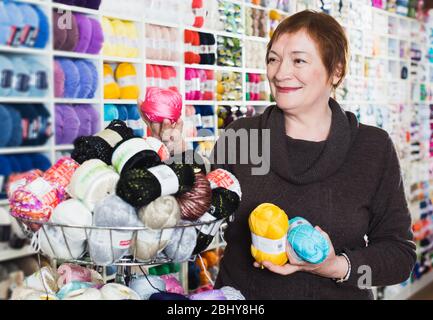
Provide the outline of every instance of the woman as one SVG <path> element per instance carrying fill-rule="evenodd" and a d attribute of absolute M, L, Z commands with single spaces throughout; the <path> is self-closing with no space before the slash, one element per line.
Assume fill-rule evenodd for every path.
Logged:
<path fill-rule="evenodd" d="M 337 102 L 331 98 L 332 91 L 339 85 L 345 76 L 348 56 L 348 43 L 342 28 L 332 17 L 322 13 L 304 11 L 288 17 L 276 29 L 268 45 L 267 58 L 267 75 L 276 105 L 268 107 L 263 114 L 256 117 L 237 120 L 228 127 L 236 131 L 257 129 L 261 132 L 270 131 L 270 171 L 265 175 L 252 175 L 253 163 L 215 163 L 234 173 L 240 181 L 243 195 L 241 205 L 225 234 L 227 245 L 216 283 L 216 288 L 227 285 L 237 288 L 249 299 L 373 299 L 372 291 L 365 286 L 385 286 L 400 283 L 408 278 L 415 262 L 415 246 L 412 241 L 411 220 L 405 197 L 397 154 L 388 134 L 381 129 L 361 124 L 352 113 L 343 111 Z M 251 237 L 247 218 L 255 207 L 264 202 L 269 202 L 279 206 L 291 217 L 300 216 L 310 221 L 328 239 L 331 250 L 327 259 L 317 266 L 297 261 L 288 251 L 289 262 L 281 267 L 265 261 L 261 267 L 255 262 L 250 253 Z M 171 126 L 166 122 L 162 127 L 152 126 L 155 136 L 159 136 L 171 146 L 183 144 L 176 133 L 183 123 Z M 229 145 L 227 151 L 239 150 L 239 145 Z M 216 149 L 228 135 L 222 135 L 216 145 Z"/>

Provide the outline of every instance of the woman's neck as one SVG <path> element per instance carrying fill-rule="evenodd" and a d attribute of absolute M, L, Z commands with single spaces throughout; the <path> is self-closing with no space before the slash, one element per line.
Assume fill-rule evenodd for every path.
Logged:
<path fill-rule="evenodd" d="M 294 139 L 298 139 L 310 141 L 323 141 L 327 139 L 330 130 L 332 119 L 332 111 L 328 104 L 329 98 L 325 101 L 307 108 L 304 107 L 299 110 L 292 110 L 285 112 L 285 121 L 286 135 L 287 135 Z"/>

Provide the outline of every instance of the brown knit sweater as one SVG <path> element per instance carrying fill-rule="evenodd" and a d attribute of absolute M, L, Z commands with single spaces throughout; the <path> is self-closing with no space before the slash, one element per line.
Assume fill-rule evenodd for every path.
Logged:
<path fill-rule="evenodd" d="M 372 291 L 358 288 L 358 279 L 365 274 L 361 266 L 366 265 L 371 268 L 371 286 L 384 286 L 400 283 L 408 278 L 415 262 L 415 245 L 412 241 L 411 221 L 404 193 L 398 158 L 392 142 L 386 132 L 378 128 L 360 124 L 352 113 L 343 111 L 334 100 L 330 99 L 332 118 L 330 134 L 325 142 L 316 143 L 288 138 L 285 133 L 283 112 L 276 106 L 269 106 L 263 114 L 255 117 L 239 119 L 230 125 L 230 129 L 270 129 L 270 172 L 263 176 L 251 175 L 252 164 L 216 164 L 215 167 L 222 167 L 234 173 L 240 182 L 243 194 L 241 205 L 229 225 L 225 234 L 227 245 L 216 283 L 216 288 L 228 285 L 240 290 L 249 299 L 373 299 Z M 290 217 L 300 216 L 319 226 L 329 234 L 337 253 L 345 252 L 351 261 L 352 269 L 349 281 L 342 284 L 336 284 L 333 280 L 303 272 L 285 276 L 273 273 L 265 269 L 258 269 L 253 266 L 254 260 L 250 252 L 251 236 L 248 224 L 248 216 L 254 208 L 265 201 L 279 205 Z M 226 138 L 224 134 L 218 141 L 217 145 Z M 368 246 L 364 236 L 368 235 Z"/>

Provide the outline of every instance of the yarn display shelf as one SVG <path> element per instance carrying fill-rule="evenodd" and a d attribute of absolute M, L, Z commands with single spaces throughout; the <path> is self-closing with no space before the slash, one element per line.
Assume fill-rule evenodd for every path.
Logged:
<path fill-rule="evenodd" d="M 50 151 L 50 147 L 49 145 L 46 145 L 42 146 L 34 146 L 20 147 L 0 148 L 0 155 L 18 154 L 33 153 L 43 153 L 48 152 Z"/>
<path fill-rule="evenodd" d="M 70 144 L 65 144 L 67 145 L 56 145 L 55 148 L 56 151 L 70 151 L 74 149 L 74 145 Z"/>
<path fill-rule="evenodd" d="M 47 51 L 43 49 L 39 49 L 22 47 L 15 47 L 3 45 L 0 45 L 0 53 L 5 53 L 20 54 L 39 55 L 45 56 L 47 55 Z"/>
<path fill-rule="evenodd" d="M 76 6 L 62 4 L 60 3 L 52 2 L 51 4 L 52 8 L 69 12 L 71 11 L 75 12 L 80 13 L 97 16 L 99 15 L 99 11 L 94 9 L 92 9 Z"/>
<path fill-rule="evenodd" d="M 248 7 L 261 10 L 268 11 L 273 10 L 277 12 L 282 15 L 288 15 L 291 13 L 280 9 L 270 8 L 272 7 L 267 7 L 259 5 L 251 4 L 253 3 L 244 2 L 245 7 Z"/>
<path fill-rule="evenodd" d="M 0 263 L 12 260 L 17 259 L 36 254 L 36 252 L 29 246 L 24 246 L 23 248 L 19 249 L 14 249 L 0 250 Z"/>
<path fill-rule="evenodd" d="M 198 32 L 206 33 L 210 33 L 216 36 L 229 37 L 234 38 L 243 39 L 243 34 L 239 33 L 229 32 L 225 31 L 213 30 L 204 28 L 190 27 L 186 26 L 185 29 Z"/>
<path fill-rule="evenodd" d="M 137 103 L 137 101 L 136 100 L 124 99 L 105 99 L 104 102 L 104 104 L 111 104 L 118 105 L 116 104 L 131 105 L 136 105 Z"/>
<path fill-rule="evenodd" d="M 148 64 L 156 65 L 169 66 L 178 67 L 182 64 L 180 62 L 176 61 L 163 60 L 145 59 L 145 63 Z"/>
<path fill-rule="evenodd" d="M 55 98 L 54 101 L 54 103 L 59 104 L 99 104 L 100 100 L 98 99 L 87 99 L 69 98 Z"/>
<path fill-rule="evenodd" d="M 216 105 L 244 105 L 248 103 L 247 101 L 237 100 L 226 100 L 224 101 L 217 101 Z"/>
<path fill-rule="evenodd" d="M 100 59 L 99 55 L 91 54 L 80 53 L 76 52 L 62 51 L 54 51 L 54 56 L 57 57 L 61 57 L 79 59 L 98 60 Z"/>
<path fill-rule="evenodd" d="M 237 67 L 223 66 L 215 65 L 189 64 L 185 64 L 185 67 L 188 68 L 193 68 L 206 70 L 210 70 L 228 72 L 235 72 L 239 73 L 244 72 L 245 69 L 241 67 Z"/>
<path fill-rule="evenodd" d="M 33 103 L 41 103 L 41 104 L 45 103 L 49 103 L 51 101 L 47 98 L 42 97 L 0 97 L 0 103 L 20 103 L 24 104 Z"/>
<path fill-rule="evenodd" d="M 137 64 L 141 64 L 142 62 L 142 60 L 138 58 L 117 57 L 112 56 L 104 56 L 103 59 L 106 62 L 125 63 Z"/>
<path fill-rule="evenodd" d="M 186 105 L 215 105 L 216 103 L 216 101 L 214 100 L 185 100 L 184 103 Z"/>
<path fill-rule="evenodd" d="M 205 228 L 211 228 L 222 225 L 226 219 L 203 222 L 187 222 L 183 224 L 179 224 L 173 227 L 152 230 L 146 227 L 111 227 L 83 226 L 68 224 L 61 224 L 17 217 L 16 220 L 20 223 L 20 227 L 30 240 L 35 234 L 28 226 L 29 224 L 33 225 L 37 225 L 46 238 L 49 248 L 53 254 L 51 257 L 56 260 L 91 266 L 102 266 L 92 260 L 89 254 L 92 250 L 92 243 L 90 239 L 92 231 L 108 232 L 111 245 L 111 260 L 108 265 L 123 267 L 146 266 L 151 266 L 175 262 L 164 254 L 160 254 L 148 259 L 139 259 L 137 256 L 137 241 L 139 232 L 153 231 L 159 233 L 158 248 L 164 248 L 160 241 L 168 241 L 169 239 L 162 239 L 164 233 L 171 235 L 178 229 L 181 229 L 181 234 L 178 240 L 178 245 L 174 252 L 174 256 L 178 256 L 178 252 L 180 245 L 184 240 L 185 228 L 195 228 L 197 232 L 201 232 Z M 87 249 L 82 256 L 75 258 L 71 250 L 73 246 L 71 240 L 66 236 L 65 231 L 76 230 L 82 230 L 86 237 Z M 121 258 L 117 259 L 114 258 L 115 247 L 113 244 L 113 234 L 116 232 L 131 233 L 130 242 L 128 253 Z M 71 258 L 57 258 L 56 255 L 60 249 L 53 244 L 57 244 L 58 239 L 51 238 L 47 232 L 47 227 L 60 229 L 62 240 L 64 241 L 66 253 Z"/>
<path fill-rule="evenodd" d="M 105 12 L 104 11 L 103 16 L 110 19 L 118 19 L 124 21 L 137 22 L 141 22 L 142 20 L 139 16 L 135 16 L 129 15 L 120 14 L 109 12 Z"/>
<path fill-rule="evenodd" d="M 174 22 L 168 22 L 155 19 L 145 18 L 144 21 L 147 24 L 151 24 L 166 27 L 177 28 L 181 28 L 181 24 Z M 188 27 L 186 27 L 186 29 L 191 29 Z M 141 21 L 140 19 L 139 21 Z"/>
<path fill-rule="evenodd" d="M 270 39 L 269 38 L 254 36 L 245 35 L 244 38 L 244 40 L 260 42 L 262 42 L 266 44 L 268 43 Z"/>

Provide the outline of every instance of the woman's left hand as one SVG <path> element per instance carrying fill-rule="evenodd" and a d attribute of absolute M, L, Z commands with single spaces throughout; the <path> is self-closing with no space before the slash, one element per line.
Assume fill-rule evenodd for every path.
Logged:
<path fill-rule="evenodd" d="M 254 262 L 254 266 L 258 268 L 262 266 L 275 273 L 283 275 L 289 275 L 299 271 L 312 273 L 327 278 L 340 279 L 346 275 L 349 267 L 347 261 L 344 257 L 336 255 L 331 241 L 327 233 L 320 229 L 317 225 L 315 228 L 325 237 L 329 244 L 329 254 L 325 261 L 319 264 L 311 264 L 301 260 L 296 259 L 291 247 L 287 242 L 287 253 L 289 262 L 282 266 L 276 265 L 268 261 L 265 261 L 261 264 Z"/>

